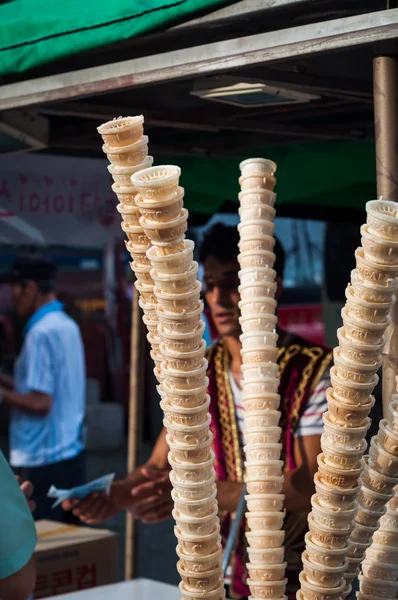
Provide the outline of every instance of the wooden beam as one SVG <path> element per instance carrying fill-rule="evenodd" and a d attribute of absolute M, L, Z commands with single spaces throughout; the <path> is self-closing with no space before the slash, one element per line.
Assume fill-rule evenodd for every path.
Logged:
<path fill-rule="evenodd" d="M 6 85 L 0 88 L 0 110 L 46 103 L 65 99 L 76 98 L 123 89 L 146 86 L 163 82 L 227 72 L 234 69 L 275 62 L 283 60 L 364 45 L 398 38 L 398 8 L 351 17 L 338 19 L 213 43 L 187 49 L 129 60 L 107 65 Z"/>

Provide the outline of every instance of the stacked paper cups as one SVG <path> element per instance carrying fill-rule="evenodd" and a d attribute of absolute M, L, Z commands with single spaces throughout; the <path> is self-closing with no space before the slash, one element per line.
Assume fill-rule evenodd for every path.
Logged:
<path fill-rule="evenodd" d="M 162 383 L 159 387 L 165 416 L 164 423 L 167 430 L 167 440 L 170 450 L 168 458 L 172 468 L 170 476 L 173 485 L 174 517 L 176 521 L 175 533 L 178 540 L 177 552 L 180 560 L 177 565 L 181 578 L 180 588 L 183 600 L 222 600 L 225 596 L 221 565 L 221 551 L 213 453 L 210 428 L 209 399 L 207 392 L 208 379 L 206 375 L 205 343 L 202 339 L 204 328 L 201 318 L 203 304 L 200 298 L 201 285 L 197 280 L 198 265 L 193 259 L 194 243 L 185 239 L 188 213 L 183 207 L 183 189 L 179 185 L 180 168 L 168 165 L 149 168 L 134 174 L 131 179 L 139 193 L 136 202 L 141 214 L 140 223 L 151 243 L 147 256 L 152 266 L 150 274 L 155 283 L 154 292 L 156 297 L 161 360 L 160 368 Z"/>
<path fill-rule="evenodd" d="M 144 312 L 143 320 L 148 330 L 147 338 L 151 346 L 151 355 L 155 363 L 155 374 L 158 380 L 161 380 L 160 368 L 161 358 L 159 347 L 160 340 L 157 330 L 158 320 L 156 312 L 156 300 L 153 290 L 154 283 L 150 274 L 151 265 L 145 253 L 150 246 L 150 241 L 139 224 L 140 212 L 136 204 L 135 199 L 137 192 L 131 181 L 131 175 L 143 169 L 152 166 L 153 158 L 147 155 L 148 149 L 148 137 L 143 135 L 143 127 L 144 119 L 141 115 L 135 117 L 117 118 L 102 125 L 97 129 L 104 141 L 103 150 L 111 163 L 108 168 L 115 182 L 112 187 L 119 200 L 117 208 L 122 217 L 122 228 L 129 240 L 125 245 L 133 260 L 130 265 L 136 276 L 135 286 L 140 296 L 139 303 Z"/>
<path fill-rule="evenodd" d="M 398 264 L 398 220 L 394 203 L 383 201 L 367 202 L 367 224 L 361 227 L 363 247 L 356 250 L 356 268 L 352 273 L 351 282 L 346 291 L 347 303 L 342 311 L 343 327 L 338 331 L 339 345 L 334 352 L 335 365 L 331 372 L 332 387 L 327 391 L 328 411 L 324 416 L 325 431 L 321 439 L 322 452 L 318 458 L 318 471 L 315 477 L 316 493 L 312 499 L 312 511 L 309 516 L 309 532 L 306 539 L 306 551 L 303 557 L 304 570 L 300 576 L 301 588 L 297 597 L 309 600 L 332 600 L 348 594 L 350 584 L 357 574 L 366 549 L 383 511 L 382 504 L 388 497 L 375 497 L 375 489 L 369 478 L 370 471 L 362 456 L 366 447 L 364 439 L 370 424 L 369 414 L 375 400 L 371 394 L 377 382 L 377 372 L 381 363 L 381 351 L 397 284 Z M 358 481 L 362 472 L 361 491 L 356 502 L 359 490 Z M 376 498 L 380 503 L 371 504 Z"/>
<path fill-rule="evenodd" d="M 253 599 L 267 598 L 275 600 L 284 597 L 286 587 L 284 554 L 283 507 L 284 497 L 281 493 L 283 482 L 283 462 L 280 458 L 282 446 L 280 442 L 281 435 L 278 388 L 279 384 L 277 359 L 278 355 L 276 327 L 275 272 L 272 268 L 275 260 L 274 247 L 274 192 L 276 164 L 266 159 L 249 159 L 240 164 L 242 175 L 239 180 L 242 189 L 239 195 L 240 204 L 239 245 L 240 253 L 238 257 L 241 268 L 239 275 L 241 284 L 239 288 L 240 295 L 242 358 L 242 382 L 245 435 L 245 477 L 248 493 L 246 498 L 248 510 L 246 514 L 247 524 L 250 530 L 247 534 L 249 561 L 247 567 L 249 575 L 248 584 Z"/>

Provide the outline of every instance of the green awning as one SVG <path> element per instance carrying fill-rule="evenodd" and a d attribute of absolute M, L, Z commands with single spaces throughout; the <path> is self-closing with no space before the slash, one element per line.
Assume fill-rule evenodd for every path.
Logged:
<path fill-rule="evenodd" d="M 20 73 L 56 60 L 138 36 L 159 27 L 165 27 L 174 21 L 188 17 L 196 12 L 230 3 L 234 0 L 135 0 L 54 0 L 9 0 L 0 4 L 0 75 Z"/>
<path fill-rule="evenodd" d="M 239 162 L 245 158 L 257 156 L 271 159 L 277 163 L 277 184 L 278 206 L 287 205 L 297 205 L 309 207 L 306 216 L 308 218 L 311 206 L 333 207 L 336 212 L 336 220 L 345 220 L 341 216 L 345 209 L 363 209 L 367 200 L 375 199 L 376 189 L 374 140 L 365 141 L 335 141 L 279 145 L 245 150 L 241 158 L 218 158 L 177 156 L 157 157 L 157 164 L 175 164 L 180 166 L 182 170 L 181 184 L 185 187 L 184 203 L 191 211 L 210 214 L 220 210 L 225 203 L 231 201 L 238 202 L 239 182 Z"/>

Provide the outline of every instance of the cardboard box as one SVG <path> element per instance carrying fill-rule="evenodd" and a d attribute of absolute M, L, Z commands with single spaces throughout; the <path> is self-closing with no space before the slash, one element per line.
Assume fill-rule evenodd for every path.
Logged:
<path fill-rule="evenodd" d="M 38 541 L 34 554 L 37 566 L 37 577 L 34 598 L 43 598 L 59 594 L 91 588 L 97 586 L 114 583 L 118 580 L 118 539 L 116 534 L 108 530 L 68 525 L 52 521 L 38 520 L 36 524 Z"/>

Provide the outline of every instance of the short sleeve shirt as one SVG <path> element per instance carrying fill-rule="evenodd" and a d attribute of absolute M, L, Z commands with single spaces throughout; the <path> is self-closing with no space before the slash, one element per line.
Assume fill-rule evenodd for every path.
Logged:
<path fill-rule="evenodd" d="M 0 574 L 0 579 L 4 579 L 12 575 L 24 567 L 31 558 L 37 541 L 35 525 L 27 502 L 20 488 L 16 479 L 0 450 Z"/>

